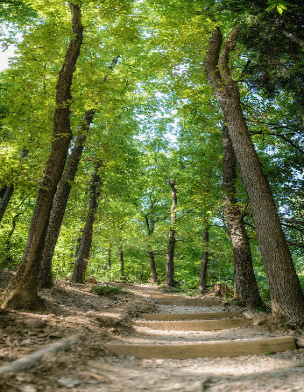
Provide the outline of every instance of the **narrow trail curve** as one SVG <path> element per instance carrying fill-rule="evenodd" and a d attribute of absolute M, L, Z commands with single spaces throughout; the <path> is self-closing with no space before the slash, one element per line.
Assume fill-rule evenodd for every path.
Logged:
<path fill-rule="evenodd" d="M 144 291 L 142 287 L 131 287 L 132 290 L 139 290 L 146 295 L 150 295 L 158 304 L 158 314 L 142 314 L 140 319 L 134 320 L 135 333 L 125 337 L 119 337 L 116 341 L 104 345 L 108 353 L 98 364 L 92 361 L 91 366 L 100 372 L 107 370 L 107 377 L 112 386 L 99 387 L 98 391 L 120 392 L 125 391 L 184 391 L 195 392 L 208 391 L 212 392 L 223 391 L 286 391 L 291 392 L 304 390 L 304 349 L 297 350 L 294 338 L 281 331 L 268 331 L 252 325 L 249 319 L 245 317 L 240 310 L 228 311 L 222 301 L 216 300 L 190 299 L 174 295 L 157 294 L 153 291 Z"/>

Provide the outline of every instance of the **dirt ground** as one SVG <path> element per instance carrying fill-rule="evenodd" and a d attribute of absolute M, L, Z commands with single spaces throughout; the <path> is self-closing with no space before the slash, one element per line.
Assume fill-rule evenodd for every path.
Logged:
<path fill-rule="evenodd" d="M 122 342 L 151 341 L 171 342 L 179 341 L 188 342 L 229 339 L 258 338 L 287 335 L 302 336 L 302 331 L 287 328 L 273 322 L 270 317 L 264 314 L 257 314 L 251 325 L 230 330 L 203 332 L 162 332 L 161 336 L 155 331 L 134 327 L 132 320 L 142 313 L 161 312 L 192 312 L 194 308 L 180 307 L 156 305 L 145 292 L 124 289 L 117 295 L 108 297 L 96 294 L 92 289 L 94 284 L 72 284 L 66 281 L 59 280 L 52 289 L 38 292 L 45 300 L 47 311 L 41 312 L 15 311 L 0 311 L 0 368 L 28 354 L 33 353 L 65 338 L 76 335 L 75 340 L 66 351 L 46 354 L 41 362 L 29 369 L 16 373 L 7 373 L 0 381 L 0 392 L 132 392 L 136 391 L 157 392 L 170 392 L 174 391 L 191 392 L 273 391 L 298 392 L 304 391 L 304 348 L 281 353 L 252 355 L 233 358 L 200 358 L 184 360 L 140 359 L 133 357 L 113 356 L 105 350 L 105 343 L 116 340 Z M 241 310 L 224 299 L 221 305 L 195 311 L 212 311 Z M 13 275 L 11 271 L 0 271 L 0 294 L 4 291 Z"/>
<path fill-rule="evenodd" d="M 67 374 L 71 378 L 84 379 L 88 384 L 96 382 L 98 377 L 87 370 L 88 360 L 108 354 L 103 350 L 103 344 L 110 340 L 116 340 L 118 336 L 128 336 L 132 331 L 131 319 L 142 312 L 149 312 L 155 308 L 154 302 L 149 299 L 126 290 L 117 295 L 108 297 L 95 294 L 92 290 L 92 284 L 72 284 L 66 281 L 59 280 L 52 289 L 39 291 L 39 295 L 44 298 L 47 306 L 47 311 L 43 312 L 17 311 L 0 311 L 0 367 L 64 338 L 73 335 L 77 335 L 77 342 L 71 345 L 69 350 L 55 354 L 48 354 L 39 365 L 25 372 L 16 374 L 9 373 L 0 380 L 0 390 L 6 392 L 20 391 L 27 392 L 33 392 L 37 391 L 50 392 L 55 390 L 54 380 L 65 379 Z M 0 289 L 2 293 L 12 278 L 13 273 L 8 271 L 0 271 Z M 66 390 L 63 383 L 61 391 Z M 71 390 L 69 386 L 67 390 Z"/>

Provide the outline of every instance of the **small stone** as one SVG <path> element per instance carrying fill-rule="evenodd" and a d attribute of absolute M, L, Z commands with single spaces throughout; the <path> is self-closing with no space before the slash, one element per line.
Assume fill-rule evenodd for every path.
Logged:
<path fill-rule="evenodd" d="M 253 319 L 254 317 L 254 313 L 250 311 L 245 311 L 247 312 L 243 312 L 242 314 L 249 319 Z"/>
<path fill-rule="evenodd" d="M 53 333 L 49 335 L 49 338 L 62 338 L 63 336 L 63 334 L 59 333 Z"/>
<path fill-rule="evenodd" d="M 66 378 L 62 378 L 57 380 L 60 385 L 65 387 L 68 388 L 72 388 L 80 384 L 81 382 L 81 381 L 77 379 Z"/>
<path fill-rule="evenodd" d="M 257 326 L 261 326 L 266 324 L 267 323 L 267 319 L 265 318 L 255 318 L 257 319 L 253 319 L 252 324 L 252 325 Z"/>
<path fill-rule="evenodd" d="M 37 392 L 37 390 L 34 386 L 30 385 L 22 385 L 17 388 L 22 392 Z"/>
<path fill-rule="evenodd" d="M 21 345 L 29 345 L 33 342 L 32 341 L 31 339 L 27 339 L 23 340 L 20 344 Z"/>
<path fill-rule="evenodd" d="M 47 325 L 48 324 L 44 321 L 39 319 L 34 318 L 30 318 L 30 319 L 25 320 L 25 323 L 28 328 L 35 329 L 33 328 L 41 329 L 46 327 Z"/>

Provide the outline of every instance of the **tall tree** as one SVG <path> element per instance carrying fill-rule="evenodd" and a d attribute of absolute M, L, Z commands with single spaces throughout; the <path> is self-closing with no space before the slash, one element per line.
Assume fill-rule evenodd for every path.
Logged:
<path fill-rule="evenodd" d="M 14 190 L 14 185 L 12 184 L 8 185 L 4 185 L 0 190 L 0 223 L 2 219 L 10 200 L 13 194 Z"/>
<path fill-rule="evenodd" d="M 22 308 L 29 309 L 44 307 L 44 305 L 37 294 L 38 275 L 39 271 L 41 254 L 48 224 L 54 196 L 63 171 L 69 146 L 72 136 L 70 124 L 70 107 L 72 98 L 71 91 L 72 80 L 83 39 L 83 26 L 81 20 L 81 10 L 79 4 L 69 3 L 71 13 L 72 27 L 74 35 L 69 44 L 67 49 L 62 67 L 59 74 L 56 89 L 56 106 L 54 118 L 53 138 L 50 157 L 47 162 L 43 179 L 42 185 L 39 191 L 35 208 L 22 261 L 15 276 L 9 286 L 2 306 L 9 308 L 16 309 Z"/>
<path fill-rule="evenodd" d="M 221 55 L 222 37 L 220 29 L 216 27 L 212 32 L 210 44 L 205 61 L 205 69 L 209 82 L 213 89 L 217 100 L 223 111 L 227 124 L 229 134 L 240 170 L 241 178 L 249 198 L 250 203 L 262 257 L 266 272 L 271 294 L 273 314 L 288 319 L 293 319 L 299 322 L 304 322 L 304 299 L 300 284 L 292 260 L 280 222 L 270 188 L 262 170 L 258 157 L 254 148 L 242 110 L 240 100 L 240 94 L 237 82 L 232 79 L 228 64 L 230 51 L 234 49 L 236 38 L 238 34 L 238 28 L 233 29 L 225 43 Z"/>
<path fill-rule="evenodd" d="M 225 217 L 228 226 L 229 234 L 232 243 L 234 259 L 234 272 L 235 298 L 245 302 L 248 306 L 257 307 L 263 307 L 263 303 L 259 294 L 258 287 L 253 268 L 249 238 L 246 231 L 244 220 L 244 216 L 238 205 L 236 197 L 236 181 L 237 177 L 236 166 L 236 161 L 231 141 L 228 132 L 228 128 L 224 125 L 222 132 L 223 158 L 223 186 L 224 190 L 223 197 L 223 205 Z"/>
<path fill-rule="evenodd" d="M 87 132 L 94 117 L 94 110 L 90 110 L 86 113 L 83 126 L 82 127 L 83 135 L 79 135 L 76 141 L 71 154 L 69 158 L 54 199 L 48 227 L 43 248 L 39 276 L 39 283 L 41 288 L 48 288 L 52 287 L 52 273 L 51 271 L 53 255 L 59 234 L 62 222 L 65 212 L 71 188 L 71 185 L 74 180 L 76 173 L 82 154 L 87 136 Z"/>
<path fill-rule="evenodd" d="M 176 213 L 177 203 L 177 191 L 175 181 L 167 180 L 170 187 L 172 196 L 171 215 L 169 234 L 169 239 L 168 250 L 166 256 L 166 285 L 169 287 L 174 287 L 175 282 L 174 281 L 174 253 L 176 241 L 175 232 L 176 217 L 177 211 Z"/>
<path fill-rule="evenodd" d="M 203 253 L 201 261 L 200 273 L 199 286 L 199 292 L 203 294 L 207 292 L 207 269 L 208 265 L 209 251 L 208 247 L 209 243 L 209 229 L 208 220 L 205 219 L 205 226 L 203 234 Z"/>
<path fill-rule="evenodd" d="M 82 235 L 79 246 L 76 256 L 73 273 L 71 280 L 71 282 L 76 283 L 83 283 L 85 279 L 85 276 L 89 260 L 90 253 L 92 241 L 93 230 L 93 226 L 95 219 L 98 206 L 99 198 L 101 194 L 101 185 L 102 181 L 101 178 L 100 171 L 103 166 L 103 162 L 100 160 L 98 160 L 93 173 L 89 191 L 90 195 L 89 208 L 88 212 L 85 226 L 83 230 Z"/>
<path fill-rule="evenodd" d="M 153 201 L 151 204 L 151 214 L 150 220 L 147 212 L 145 215 L 145 220 L 148 233 L 148 247 L 147 251 L 149 260 L 151 276 L 151 283 L 153 284 L 157 283 L 157 274 L 155 262 L 155 259 L 153 251 L 151 248 L 150 239 L 154 231 L 156 221 L 154 219 L 153 214 L 155 207 Z"/>

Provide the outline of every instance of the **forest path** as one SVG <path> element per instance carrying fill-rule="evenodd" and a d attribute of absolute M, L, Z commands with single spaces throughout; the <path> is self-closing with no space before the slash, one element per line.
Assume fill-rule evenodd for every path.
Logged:
<path fill-rule="evenodd" d="M 0 392 L 132 392 L 136 391 L 157 392 L 182 391 L 180 392 L 277 391 L 293 392 L 304 390 L 304 349 L 285 351 L 270 355 L 258 354 L 233 357 L 229 355 L 222 357 L 202 357 L 183 359 L 147 358 L 125 355 L 121 352 L 113 356 L 106 344 L 140 345 L 161 346 L 165 347 L 179 345 L 183 347 L 204 342 L 208 343 L 230 341 L 262 339 L 304 335 L 298 330 L 292 331 L 270 322 L 269 316 L 261 313 L 256 313 L 250 324 L 235 328 L 204 331 L 152 329 L 139 323 L 148 322 L 181 322 L 186 317 L 189 321 L 213 321 L 245 319 L 243 314 L 245 309 L 229 304 L 223 299 L 218 304 L 200 306 L 178 305 L 155 305 L 149 293 L 168 299 L 168 295 L 154 288 L 141 286 L 124 290 L 119 295 L 107 297 L 95 294 L 91 284 L 74 284 L 61 280 L 50 290 L 44 290 L 39 293 L 45 300 L 49 310 L 45 312 L 33 312 L 15 311 L 0 313 L 0 366 L 7 366 L 13 361 L 47 347 L 60 339 L 66 339 L 75 334 L 80 336 L 69 350 L 47 354 L 40 363 L 27 370 L 15 373 L 9 373 L 0 380 Z M 2 272 L 0 276 L 0 287 L 6 288 L 12 273 Z M 166 320 L 154 320 L 162 314 L 166 314 Z M 170 294 L 175 301 L 181 297 Z"/>
<path fill-rule="evenodd" d="M 116 356 L 104 358 L 106 362 L 124 364 L 132 371 L 132 379 L 135 390 L 158 391 L 228 391 L 304 391 L 303 353 L 297 351 L 294 336 L 286 336 L 286 332 L 260 327 L 267 323 L 261 314 L 251 320 L 245 316 L 249 313 L 238 310 L 227 310 L 225 301 L 213 299 L 191 299 L 176 295 L 158 294 L 135 288 L 145 295 L 150 295 L 158 304 L 158 313 L 141 314 L 140 319 L 134 320 L 135 334 L 118 338 L 116 342 L 106 343 L 105 348 Z M 143 385 L 139 386 L 135 379 L 143 379 Z M 149 367 L 153 374 L 146 377 Z M 112 390 L 119 392 L 127 389 L 118 389 Z M 126 377 L 125 388 L 130 378 Z M 142 367 L 146 368 L 144 376 Z"/>

